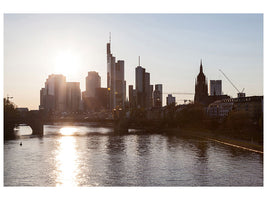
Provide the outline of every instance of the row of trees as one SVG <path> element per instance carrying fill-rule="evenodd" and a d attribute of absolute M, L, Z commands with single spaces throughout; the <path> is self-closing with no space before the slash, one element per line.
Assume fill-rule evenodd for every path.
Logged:
<path fill-rule="evenodd" d="M 216 133 L 224 135 L 241 139 L 251 140 L 252 139 L 261 142 L 263 141 L 263 113 L 259 112 L 257 115 L 253 116 L 247 111 L 238 111 L 234 110 L 230 112 L 228 116 L 224 118 L 212 118 L 208 116 L 206 110 L 204 106 L 199 104 L 189 104 L 185 106 L 179 106 L 171 105 L 167 106 L 163 113 L 160 109 L 157 113 L 157 111 L 147 111 L 143 109 L 137 109 L 131 110 L 130 118 L 133 123 L 134 121 L 134 126 L 149 127 L 163 127 L 176 128 L 196 130 L 198 131 L 203 130 L 212 131 Z M 152 120 L 148 120 L 148 115 L 149 113 L 155 116 L 157 115 L 159 116 Z"/>
<path fill-rule="evenodd" d="M 238 111 L 234 110 L 230 112 L 228 116 L 224 118 L 210 118 L 207 114 L 206 109 L 202 105 L 194 104 L 188 104 L 185 108 L 178 111 L 178 107 L 172 105 L 167 107 L 166 112 L 164 119 L 165 124 L 169 127 L 178 127 L 186 129 L 206 130 L 210 130 L 233 137 L 244 139 L 253 139 L 262 142 L 263 138 L 263 115 L 262 111 L 257 117 L 251 117 L 250 113 L 246 111 Z"/>

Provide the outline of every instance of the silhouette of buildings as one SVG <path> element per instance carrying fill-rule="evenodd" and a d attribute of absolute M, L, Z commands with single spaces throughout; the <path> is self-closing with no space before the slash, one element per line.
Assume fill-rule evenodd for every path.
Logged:
<path fill-rule="evenodd" d="M 203 72 L 202 60 L 201 59 L 200 67 L 200 71 L 195 82 L 195 92 L 194 101 L 195 103 L 206 104 L 208 95 L 208 88 L 206 78 Z"/>
<path fill-rule="evenodd" d="M 218 100 L 220 100 L 230 98 L 228 95 L 222 95 L 222 84 L 221 80 L 211 80 L 210 83 L 210 96 L 208 96 L 208 87 L 206 77 L 203 72 L 202 60 L 201 59 L 200 67 L 200 71 L 197 77 L 195 85 L 195 90 L 194 103 L 198 103 L 206 106 Z"/>
<path fill-rule="evenodd" d="M 215 101 L 208 106 L 207 111 L 208 116 L 212 118 L 222 118 L 228 116 L 229 112 L 233 110 L 233 111 L 240 112 L 247 112 L 251 119 L 258 119 L 263 113 L 263 96 L 251 96 L 249 97 L 229 98 Z"/>
<path fill-rule="evenodd" d="M 80 110 L 81 101 L 81 97 L 80 82 L 67 82 L 67 86 L 66 89 L 67 89 L 66 93 L 67 97 L 66 102 L 66 110 L 70 112 L 76 112 Z"/>
<path fill-rule="evenodd" d="M 81 99 L 80 90 L 80 83 L 76 82 L 66 82 L 66 77 L 60 74 L 52 74 L 47 78 L 45 83 L 45 87 L 40 90 L 40 104 L 39 109 L 42 109 L 48 111 L 60 112 L 67 111 L 77 111 L 79 108 Z"/>
<path fill-rule="evenodd" d="M 152 105 L 153 101 L 152 95 L 153 91 L 153 85 L 150 85 L 150 73 L 146 72 L 146 69 L 141 66 L 140 65 L 140 56 L 139 59 L 139 64 L 135 69 L 135 88 L 137 89 L 133 89 L 133 85 L 129 85 L 129 103 L 130 107 L 135 107 L 147 109 L 151 108 L 153 104 Z"/>
<path fill-rule="evenodd" d="M 42 88 L 40 92 L 40 108 L 45 110 L 58 111 L 65 111 L 66 109 L 66 77 L 62 75 L 52 74 L 53 75 L 49 75 L 49 76 L 45 83 L 45 88 Z"/>
<path fill-rule="evenodd" d="M 133 85 L 129 85 L 129 107 L 132 108 L 136 107 L 137 103 L 137 98 L 136 91 L 137 90 L 133 89 Z"/>
<path fill-rule="evenodd" d="M 108 89 L 106 88 L 96 88 L 95 92 L 95 96 L 97 104 L 97 108 L 100 110 L 103 109 L 107 109 L 108 107 Z"/>
<path fill-rule="evenodd" d="M 172 96 L 172 94 L 168 94 L 168 96 L 166 98 L 167 106 L 170 105 L 175 105 L 176 101 L 175 102 L 175 97 Z"/>
<path fill-rule="evenodd" d="M 112 109 L 116 108 L 117 106 L 122 107 L 123 107 L 126 100 L 126 82 L 124 79 L 124 61 L 122 60 L 118 60 L 118 62 L 116 62 L 116 58 L 111 54 L 110 46 L 111 46 L 110 40 L 108 44 L 107 42 L 107 84 L 109 99 L 109 108 Z"/>
<path fill-rule="evenodd" d="M 141 107 L 144 108 L 145 106 L 145 69 L 140 66 L 137 66 L 135 70 L 135 83 L 137 98 L 137 107 Z"/>
<path fill-rule="evenodd" d="M 220 80 L 210 80 L 210 96 L 215 96 L 222 95 L 222 81 Z"/>
<path fill-rule="evenodd" d="M 85 93 L 86 97 L 95 97 L 95 92 L 96 88 L 100 88 L 101 86 L 101 78 L 98 73 L 94 71 L 90 71 L 89 73 L 88 71 L 88 76 L 86 78 L 86 91 Z"/>
<path fill-rule="evenodd" d="M 163 96 L 162 84 L 156 84 L 155 86 L 155 90 L 154 90 L 153 95 L 154 105 L 152 106 L 159 108 L 163 107 L 162 106 L 162 94 Z"/>

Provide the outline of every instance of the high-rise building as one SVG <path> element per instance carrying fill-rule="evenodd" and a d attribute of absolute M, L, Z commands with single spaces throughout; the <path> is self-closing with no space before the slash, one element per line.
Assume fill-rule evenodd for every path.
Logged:
<path fill-rule="evenodd" d="M 153 85 L 150 85 L 149 94 L 149 106 L 150 108 L 153 107 Z"/>
<path fill-rule="evenodd" d="M 136 93 L 137 97 L 136 102 L 137 107 L 147 108 L 151 108 L 152 106 L 152 101 L 153 85 L 151 89 L 150 80 L 150 73 L 146 72 L 146 69 L 140 66 L 140 59 L 139 61 L 139 66 L 136 67 L 135 71 L 136 75 L 135 79 Z"/>
<path fill-rule="evenodd" d="M 39 108 L 42 109 L 54 111 L 65 111 L 66 109 L 66 77 L 62 75 L 54 74 L 50 75 L 49 76 L 45 83 L 45 88 L 42 88 L 40 92 L 40 104 Z"/>
<path fill-rule="evenodd" d="M 210 96 L 217 96 L 222 95 L 222 81 L 220 80 L 210 80 Z"/>
<path fill-rule="evenodd" d="M 118 60 L 116 64 L 115 74 L 116 78 L 115 87 L 115 98 L 116 106 L 118 106 L 123 107 L 126 100 L 126 81 L 124 79 L 124 61 L 122 60 Z"/>
<path fill-rule="evenodd" d="M 88 76 L 86 78 L 86 97 L 91 98 L 91 97 L 95 97 L 95 92 L 96 88 L 101 88 L 101 78 L 98 73 L 94 71 L 90 71 L 89 73 L 88 71 Z"/>
<path fill-rule="evenodd" d="M 137 107 L 143 107 L 144 109 L 145 105 L 145 69 L 140 66 L 137 66 L 135 70 L 136 77 L 135 81 L 137 97 Z"/>
<path fill-rule="evenodd" d="M 150 108 L 151 106 L 150 101 L 152 94 L 150 92 L 150 73 L 146 72 L 145 73 L 144 86 L 145 98 L 145 102 L 144 104 L 146 108 Z"/>
<path fill-rule="evenodd" d="M 162 84 L 156 84 L 155 87 L 154 94 L 153 92 L 154 96 L 153 98 L 154 102 L 154 107 L 156 107 L 161 108 L 162 106 L 162 96 L 163 92 L 162 88 Z"/>
<path fill-rule="evenodd" d="M 96 92 L 95 90 L 96 98 L 95 96 L 97 104 L 96 106 L 100 109 L 107 109 L 108 107 L 108 92 L 107 88 L 96 88 Z"/>
<path fill-rule="evenodd" d="M 202 60 L 201 59 L 200 67 L 200 71 L 197 77 L 195 85 L 195 92 L 194 101 L 195 103 L 206 104 L 208 97 L 208 88 L 206 78 L 203 72 Z"/>
<path fill-rule="evenodd" d="M 166 98 L 167 105 L 171 105 L 174 104 L 174 106 L 176 102 L 175 101 L 175 97 L 172 96 L 172 94 L 168 94 L 168 96 Z"/>
<path fill-rule="evenodd" d="M 81 96 L 80 83 L 78 82 L 67 82 L 66 93 L 66 97 L 67 111 L 76 112 L 80 109 Z"/>
<path fill-rule="evenodd" d="M 118 60 L 120 61 L 116 62 L 116 58 L 111 54 L 110 46 L 110 42 L 108 43 L 107 44 L 107 85 L 109 96 L 109 108 L 112 109 L 116 108 L 117 106 L 122 107 L 124 106 L 124 102 L 126 101 L 126 82 L 124 79 L 124 61 L 122 60 Z"/>

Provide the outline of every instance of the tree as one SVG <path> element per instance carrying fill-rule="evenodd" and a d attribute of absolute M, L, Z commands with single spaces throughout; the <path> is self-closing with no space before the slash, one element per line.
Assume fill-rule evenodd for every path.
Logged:
<path fill-rule="evenodd" d="M 6 139 L 15 137 L 14 132 L 14 128 L 15 126 L 19 121 L 20 116 L 18 111 L 16 109 L 16 105 L 9 100 L 8 98 L 4 98 L 4 138 Z"/>

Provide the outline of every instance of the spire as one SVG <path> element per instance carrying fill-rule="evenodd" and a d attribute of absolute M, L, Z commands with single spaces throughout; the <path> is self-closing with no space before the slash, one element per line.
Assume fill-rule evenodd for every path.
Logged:
<path fill-rule="evenodd" d="M 109 43 L 111 43 L 111 32 L 109 32 Z"/>
<path fill-rule="evenodd" d="M 138 66 L 140 66 L 140 55 L 139 58 L 139 62 Z"/>
<path fill-rule="evenodd" d="M 200 67 L 200 73 L 204 73 L 203 72 L 202 60 L 201 58 Z"/>

